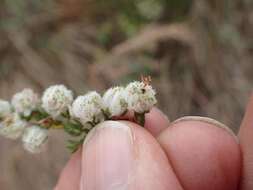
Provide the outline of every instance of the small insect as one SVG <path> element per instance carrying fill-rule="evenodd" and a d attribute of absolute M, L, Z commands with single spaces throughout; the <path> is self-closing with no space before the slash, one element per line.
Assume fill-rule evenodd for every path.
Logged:
<path fill-rule="evenodd" d="M 152 76 L 145 76 L 141 75 L 141 81 L 146 85 L 144 86 L 150 85 L 152 80 L 151 77 Z"/>
<path fill-rule="evenodd" d="M 146 76 L 141 75 L 141 80 L 144 84 L 144 87 L 148 86 L 146 85 L 150 85 L 150 84 L 152 80 L 151 81 L 151 76 L 144 77 Z M 146 91 L 146 89 L 144 88 L 142 90 L 141 88 L 143 95 Z"/>

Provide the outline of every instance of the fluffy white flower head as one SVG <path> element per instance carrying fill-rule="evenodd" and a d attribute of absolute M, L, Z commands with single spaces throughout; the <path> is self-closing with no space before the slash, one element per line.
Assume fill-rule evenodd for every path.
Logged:
<path fill-rule="evenodd" d="M 8 138 L 12 139 L 16 139 L 20 137 L 23 133 L 27 123 L 25 121 L 21 120 L 20 116 L 16 113 L 15 113 L 8 115 L 0 124 L 0 135 L 1 135 Z"/>
<path fill-rule="evenodd" d="M 9 102 L 4 100 L 1 100 L 0 98 L 0 119 L 5 117 L 11 113 L 11 106 Z"/>
<path fill-rule="evenodd" d="M 36 109 L 40 101 L 37 94 L 31 89 L 25 89 L 20 92 L 14 95 L 11 102 L 16 111 L 17 112 L 24 115 L 25 116 L 29 116 L 33 110 L 34 111 Z"/>
<path fill-rule="evenodd" d="M 88 122 L 98 122 L 103 120 L 103 111 L 102 113 L 103 105 L 103 101 L 101 97 L 97 92 L 93 91 L 92 91 L 83 96 L 78 96 L 73 103 L 71 108 L 70 109 L 70 113 L 72 117 L 79 119 L 82 124 L 84 125 Z"/>
<path fill-rule="evenodd" d="M 125 88 L 121 87 L 115 87 L 107 90 L 103 96 L 104 106 L 105 106 L 105 110 L 109 112 L 110 116 L 119 116 L 123 114 L 127 110 L 128 106 L 126 99 L 126 93 Z"/>
<path fill-rule="evenodd" d="M 128 108 L 129 110 L 133 110 L 138 113 L 144 113 L 149 111 L 157 102 L 155 95 L 156 93 L 152 86 L 144 83 L 144 82 L 135 81 L 135 82 L 130 83 L 126 88 L 126 95 L 128 103 Z"/>
<path fill-rule="evenodd" d="M 48 114 L 49 114 L 54 117 L 56 117 L 60 115 L 62 113 L 66 112 L 68 108 L 71 104 L 73 100 L 73 95 L 72 91 L 68 90 L 64 85 L 54 85 L 45 90 L 45 91 L 42 98 L 42 106 Z"/>
<path fill-rule="evenodd" d="M 28 151 L 32 153 L 38 153 L 42 151 L 43 147 L 43 145 L 47 142 L 48 136 L 48 130 L 35 125 L 27 128 L 26 129 L 23 135 L 22 139 L 24 148 Z"/>

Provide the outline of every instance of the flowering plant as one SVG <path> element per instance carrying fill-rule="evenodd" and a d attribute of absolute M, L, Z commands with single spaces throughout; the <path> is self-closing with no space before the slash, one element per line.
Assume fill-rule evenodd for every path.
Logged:
<path fill-rule="evenodd" d="M 143 78 L 142 81 L 136 81 L 129 84 L 125 87 L 114 87 L 107 90 L 103 96 L 94 91 L 88 93 L 84 95 L 79 96 L 75 99 L 72 91 L 68 89 L 63 85 L 57 85 L 51 86 L 45 90 L 41 99 L 39 97 L 32 89 L 26 89 L 14 95 L 10 103 L 4 100 L 0 100 L 0 135 L 12 139 L 17 139 L 21 137 L 24 148 L 31 153 L 39 153 L 47 142 L 49 129 L 63 129 L 69 134 L 77 138 L 77 140 L 69 140 L 67 147 L 74 153 L 83 142 L 89 131 L 99 123 L 108 120 L 124 115 L 129 111 L 133 111 L 136 122 L 143 126 L 145 119 L 145 113 L 149 112 L 150 110 L 157 101 L 155 95 L 156 94 L 150 83 L 150 78 Z"/>

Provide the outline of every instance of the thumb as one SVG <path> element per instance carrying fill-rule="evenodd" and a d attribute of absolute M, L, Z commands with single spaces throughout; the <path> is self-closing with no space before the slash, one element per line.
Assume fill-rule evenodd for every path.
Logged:
<path fill-rule="evenodd" d="M 90 132 L 83 146 L 82 165 L 82 173 L 80 185 L 80 190 L 133 190 L 137 189 L 154 190 L 152 189 L 161 190 L 173 189 L 176 190 L 183 190 L 177 179 L 164 153 L 152 135 L 151 135 L 144 129 L 135 124 L 129 122 L 107 121 L 100 124 Z"/>

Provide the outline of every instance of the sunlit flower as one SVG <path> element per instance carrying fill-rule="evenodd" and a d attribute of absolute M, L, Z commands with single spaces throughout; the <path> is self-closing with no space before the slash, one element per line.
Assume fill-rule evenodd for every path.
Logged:
<path fill-rule="evenodd" d="M 16 112 L 25 116 L 29 116 L 30 115 L 32 111 L 36 110 L 40 101 L 37 94 L 31 89 L 24 89 L 24 90 L 14 95 L 11 102 Z"/>
<path fill-rule="evenodd" d="M 42 106 L 48 114 L 49 114 L 54 117 L 56 117 L 63 113 L 67 111 L 73 100 L 73 93 L 63 85 L 54 85 L 45 90 L 45 91 L 42 98 Z"/>
<path fill-rule="evenodd" d="M 0 98 L 0 119 L 4 118 L 5 117 L 11 113 L 11 106 L 9 102 L 4 100 L 1 100 Z"/>
<path fill-rule="evenodd" d="M 103 120 L 104 119 L 102 110 L 103 108 L 103 101 L 101 97 L 97 92 L 93 91 L 83 96 L 78 96 L 73 103 L 71 108 L 70 109 L 70 113 L 72 117 L 79 119 L 82 124 L 84 125 L 88 122 L 96 123 Z"/>
<path fill-rule="evenodd" d="M 156 97 L 155 98 L 156 93 L 152 86 L 143 82 L 136 81 L 131 83 L 126 87 L 126 95 L 128 103 L 128 108 L 129 110 L 133 110 L 138 113 L 144 113 L 149 111 L 157 102 Z"/>
<path fill-rule="evenodd" d="M 24 148 L 28 151 L 32 153 L 38 153 L 42 151 L 43 145 L 47 142 L 48 136 L 48 130 L 35 125 L 27 128 L 26 129 L 23 135 L 22 139 Z"/>
<path fill-rule="evenodd" d="M 16 113 L 15 113 L 8 115 L 0 124 L 0 135 L 1 135 L 8 138 L 12 139 L 16 139 L 20 137 L 22 135 L 25 128 L 27 124 L 24 120 L 21 120 L 20 116 Z"/>
<path fill-rule="evenodd" d="M 126 99 L 126 92 L 124 88 L 122 87 L 115 87 L 107 90 L 103 96 L 103 99 L 105 107 L 106 112 L 109 112 L 109 116 L 119 116 L 123 114 L 127 110 L 128 106 Z"/>

